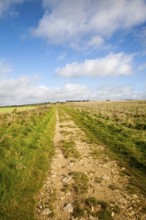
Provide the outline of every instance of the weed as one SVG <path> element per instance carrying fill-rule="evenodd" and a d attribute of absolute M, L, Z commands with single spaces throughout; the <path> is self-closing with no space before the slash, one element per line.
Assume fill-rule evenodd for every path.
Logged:
<path fill-rule="evenodd" d="M 88 178 L 84 173 L 80 172 L 71 172 L 70 175 L 72 175 L 74 180 L 73 191 L 74 189 L 75 194 L 79 195 L 87 192 L 88 190 Z"/>
<path fill-rule="evenodd" d="M 93 207 L 99 204 L 98 200 L 94 197 L 90 197 L 85 200 L 85 204 L 91 208 L 92 208 L 93 205 Z"/>
<path fill-rule="evenodd" d="M 99 185 L 102 181 L 102 178 L 101 177 L 99 178 L 100 177 L 95 177 L 94 180 L 95 183 L 99 183 Z"/>
<path fill-rule="evenodd" d="M 63 184 L 63 186 L 61 190 L 61 191 L 66 192 L 68 191 L 69 185 L 65 184 Z"/>
<path fill-rule="evenodd" d="M 116 213 L 120 213 L 121 210 L 120 210 L 119 206 L 115 205 L 112 209 L 113 212 Z"/>
<path fill-rule="evenodd" d="M 63 130 L 59 132 L 63 135 L 67 135 L 71 134 L 71 132 L 64 130 Z"/>
<path fill-rule="evenodd" d="M 111 217 L 111 212 L 107 210 L 105 211 L 106 210 L 102 210 L 98 212 L 100 213 L 97 214 L 98 219 L 101 220 L 113 220 L 112 215 Z"/>
<path fill-rule="evenodd" d="M 82 206 L 79 202 L 75 202 L 74 204 L 74 208 L 73 215 L 75 218 L 80 218 L 84 216 L 85 214 L 85 210 L 83 206 L 83 204 Z"/>
<path fill-rule="evenodd" d="M 86 199 L 85 202 L 85 208 L 88 214 L 93 215 L 91 216 L 98 217 L 99 219 L 106 220 L 111 220 L 113 219 L 111 215 L 111 211 L 109 206 L 107 202 L 106 204 L 106 202 L 97 200 L 95 197 L 90 197 Z"/>
<path fill-rule="evenodd" d="M 65 140 L 61 141 L 61 147 L 64 157 L 67 158 L 71 157 L 75 158 L 79 158 L 80 156 L 80 155 L 76 148 L 75 142 L 71 141 L 63 141 Z"/>
<path fill-rule="evenodd" d="M 111 184 L 107 187 L 109 187 L 109 189 L 113 190 L 117 190 L 118 188 L 115 184 Z"/>

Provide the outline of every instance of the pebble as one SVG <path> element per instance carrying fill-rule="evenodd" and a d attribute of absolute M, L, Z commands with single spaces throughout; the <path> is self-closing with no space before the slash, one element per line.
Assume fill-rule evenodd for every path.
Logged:
<path fill-rule="evenodd" d="M 49 209 L 47 208 L 43 210 L 42 213 L 43 216 L 47 216 L 53 212 Z"/>
<path fill-rule="evenodd" d="M 121 198 L 119 202 L 122 204 L 127 204 L 127 200 L 123 198 L 122 199 Z"/>
<path fill-rule="evenodd" d="M 71 176 L 67 176 L 63 178 L 62 181 L 62 182 L 67 183 L 71 181 L 72 179 L 72 177 Z"/>
<path fill-rule="evenodd" d="M 69 203 L 63 208 L 65 212 L 72 213 L 73 211 L 73 207 L 71 203 Z"/>
<path fill-rule="evenodd" d="M 108 176 L 103 176 L 102 179 L 105 180 L 110 180 L 110 177 Z"/>
<path fill-rule="evenodd" d="M 136 213 L 133 211 L 132 211 L 128 213 L 129 217 L 133 217 Z"/>
<path fill-rule="evenodd" d="M 132 197 L 134 199 L 138 199 L 138 196 L 135 194 L 133 194 Z"/>
<path fill-rule="evenodd" d="M 111 215 L 112 215 L 112 218 L 115 214 L 113 211 Z"/>
<path fill-rule="evenodd" d="M 69 163 L 69 166 L 72 167 L 74 166 L 74 163 Z"/>

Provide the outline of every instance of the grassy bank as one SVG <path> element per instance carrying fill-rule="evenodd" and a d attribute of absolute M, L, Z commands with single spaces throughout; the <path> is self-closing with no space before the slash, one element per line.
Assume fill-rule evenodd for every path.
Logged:
<path fill-rule="evenodd" d="M 13 113 L 0 115 L 0 219 L 5 220 L 14 219 L 21 220 L 34 219 L 34 215 L 35 197 L 39 189 L 42 185 L 45 178 L 45 174 L 49 167 L 54 150 L 52 139 L 54 134 L 55 122 L 55 118 L 56 112 L 55 108 L 47 108 L 37 108 L 33 110 L 21 112 L 13 111 Z"/>
<path fill-rule="evenodd" d="M 109 152 L 114 158 L 118 159 L 120 165 L 126 167 L 127 174 L 131 177 L 131 181 L 129 187 L 131 191 L 139 189 L 146 194 L 146 188 L 145 190 L 146 180 L 145 182 L 146 174 L 146 133 L 145 129 L 136 129 L 136 121 L 132 128 L 126 125 L 121 123 L 116 120 L 113 120 L 113 117 L 103 117 L 101 110 L 97 114 L 97 109 L 92 108 L 92 106 L 87 108 L 81 107 L 73 106 L 71 107 L 63 107 L 66 112 L 70 114 L 73 118 L 82 128 L 91 139 L 92 141 L 100 144 L 104 144 L 106 148 Z M 144 122 L 141 118 L 140 113 L 137 121 L 144 124 Z M 106 110 L 106 113 L 108 113 L 108 110 Z M 105 112 L 104 110 L 104 116 Z M 143 118 L 143 113 L 142 116 Z M 129 118 L 130 120 L 130 115 Z"/>

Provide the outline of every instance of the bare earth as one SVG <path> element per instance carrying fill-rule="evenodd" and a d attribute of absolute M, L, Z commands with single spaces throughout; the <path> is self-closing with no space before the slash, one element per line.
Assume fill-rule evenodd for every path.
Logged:
<path fill-rule="evenodd" d="M 89 141 L 84 133 L 72 120 L 66 113 L 61 120 L 57 114 L 56 130 L 54 139 L 54 143 L 56 148 L 56 153 L 52 163 L 51 173 L 49 170 L 47 179 L 41 191 L 38 196 L 36 211 L 36 218 L 40 220 L 45 220 L 49 219 L 58 220 L 80 219 L 84 220 L 93 219 L 102 219 L 102 218 L 91 214 L 101 209 L 101 205 L 91 206 L 91 210 L 89 213 L 86 209 L 84 216 L 76 216 L 75 212 L 76 210 L 76 203 L 81 203 L 82 209 L 84 209 L 87 205 L 85 201 L 89 198 L 93 197 L 108 204 L 110 211 L 111 218 L 109 217 L 103 219 L 126 220 L 146 220 L 146 216 L 143 211 L 141 205 L 144 201 L 143 197 L 136 194 L 129 194 L 126 189 L 130 178 L 125 173 L 125 168 L 118 166 L 117 162 L 112 160 L 106 154 L 103 146 L 93 144 Z M 68 142 L 70 141 L 74 142 L 76 150 L 78 153 L 79 157 L 73 156 L 65 157 L 62 148 L 63 142 Z M 78 184 L 73 174 L 82 174 L 89 180 L 79 186 L 80 191 L 76 190 Z"/>

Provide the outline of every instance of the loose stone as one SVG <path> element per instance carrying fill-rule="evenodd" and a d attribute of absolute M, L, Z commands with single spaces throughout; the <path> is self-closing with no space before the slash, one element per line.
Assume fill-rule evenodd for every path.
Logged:
<path fill-rule="evenodd" d="M 43 210 L 42 213 L 43 216 L 47 216 L 51 214 L 53 212 L 48 208 L 47 208 Z"/>
<path fill-rule="evenodd" d="M 70 213 L 74 212 L 73 211 L 73 207 L 71 203 L 69 203 L 64 207 L 64 211 Z"/>

